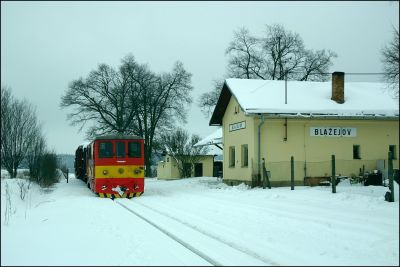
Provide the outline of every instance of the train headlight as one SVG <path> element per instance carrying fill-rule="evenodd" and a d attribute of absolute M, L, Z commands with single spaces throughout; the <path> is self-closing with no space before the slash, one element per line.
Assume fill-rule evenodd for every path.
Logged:
<path fill-rule="evenodd" d="M 124 169 L 123 168 L 119 168 L 118 171 L 120 174 L 124 173 Z"/>
<path fill-rule="evenodd" d="M 136 174 L 140 174 L 141 172 L 141 170 L 139 169 L 134 169 L 134 173 Z"/>
<path fill-rule="evenodd" d="M 107 175 L 108 174 L 108 170 L 103 170 L 102 174 L 103 172 L 103 175 Z"/>

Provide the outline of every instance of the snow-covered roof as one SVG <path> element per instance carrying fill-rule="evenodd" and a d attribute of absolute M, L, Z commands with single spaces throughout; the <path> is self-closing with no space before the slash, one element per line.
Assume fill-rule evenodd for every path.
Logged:
<path fill-rule="evenodd" d="M 201 146 L 208 145 L 221 144 L 223 143 L 222 138 L 222 128 L 220 128 L 215 131 L 198 142 L 193 146 Z"/>
<path fill-rule="evenodd" d="M 194 146 L 208 146 L 208 151 L 207 155 L 222 155 L 222 150 L 221 148 L 223 143 L 222 138 L 222 128 L 218 128 L 218 129 L 195 144 Z"/>
<path fill-rule="evenodd" d="M 217 147 L 218 146 L 213 145 L 209 145 L 211 146 L 208 146 L 208 153 L 207 151 L 206 155 L 222 155 L 223 151 L 222 149 Z"/>
<path fill-rule="evenodd" d="M 217 147 L 213 145 L 209 145 L 207 149 L 207 152 L 201 155 L 208 156 L 218 156 L 214 161 L 219 161 L 217 160 L 216 159 L 221 159 L 222 157 L 223 149 Z M 167 155 L 171 155 L 173 154 L 167 151 Z M 162 162 L 165 160 L 161 160 L 158 162 Z"/>
<path fill-rule="evenodd" d="M 221 125 L 223 115 L 231 95 L 234 95 L 241 107 L 247 115 L 260 113 L 267 114 L 282 114 L 296 116 L 330 116 L 353 117 L 399 117 L 399 108 L 398 99 L 395 99 L 387 88 L 387 84 L 383 83 L 367 82 L 344 82 L 344 96 L 345 102 L 340 104 L 331 99 L 332 93 L 332 82 L 291 81 L 287 81 L 287 102 L 285 105 L 285 81 L 271 80 L 239 79 L 226 79 L 217 105 L 210 121 L 210 125 Z"/>

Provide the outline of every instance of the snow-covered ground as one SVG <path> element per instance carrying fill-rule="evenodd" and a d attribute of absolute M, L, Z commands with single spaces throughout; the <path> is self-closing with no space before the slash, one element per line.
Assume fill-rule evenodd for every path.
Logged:
<path fill-rule="evenodd" d="M 345 180 L 339 183 L 336 194 L 331 194 L 331 187 L 296 187 L 294 191 L 287 187 L 267 189 L 250 188 L 242 184 L 237 186 L 227 186 L 213 177 L 206 177 L 169 181 L 146 178 L 144 195 L 138 198 L 109 200 L 97 197 L 80 181 L 71 176 L 68 184 L 64 178 L 50 190 L 44 190 L 32 184 L 24 200 L 20 200 L 18 183 L 19 179 L 1 179 L 1 265 L 212 265 L 399 265 L 399 186 L 395 183 L 396 200 L 393 204 L 383 200 L 387 187 L 354 185 Z M 7 201 L 6 188 L 10 196 Z M 5 221 L 7 211 L 10 218 Z"/>

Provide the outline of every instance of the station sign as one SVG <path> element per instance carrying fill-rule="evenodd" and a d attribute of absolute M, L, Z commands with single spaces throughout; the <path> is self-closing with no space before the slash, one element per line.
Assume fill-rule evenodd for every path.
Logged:
<path fill-rule="evenodd" d="M 351 127 L 310 127 L 310 136 L 317 137 L 356 137 L 357 135 L 357 128 Z"/>
<path fill-rule="evenodd" d="M 246 121 L 240 121 L 242 122 L 232 123 L 234 124 L 229 124 L 229 129 L 230 133 L 232 131 L 240 130 L 241 129 L 245 129 L 246 127 Z"/>

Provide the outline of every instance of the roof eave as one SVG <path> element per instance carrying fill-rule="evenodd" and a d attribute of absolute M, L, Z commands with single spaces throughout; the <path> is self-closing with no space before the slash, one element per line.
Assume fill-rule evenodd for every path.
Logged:
<path fill-rule="evenodd" d="M 229 101 L 232 95 L 231 91 L 229 87 L 225 81 L 218 100 L 216 105 L 215 107 L 209 123 L 209 126 L 221 126 L 222 124 L 222 119 L 229 103 Z"/>
<path fill-rule="evenodd" d="M 266 113 L 263 112 L 259 113 L 246 113 L 247 116 L 255 116 L 259 117 L 261 115 L 265 117 L 274 118 L 292 118 L 325 119 L 336 119 L 353 120 L 357 119 L 368 120 L 399 120 L 399 116 L 398 115 L 392 116 L 386 116 L 377 114 L 377 115 L 349 115 L 327 114 L 309 114 L 279 113 Z"/>

